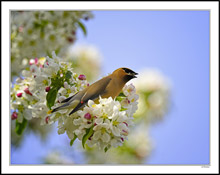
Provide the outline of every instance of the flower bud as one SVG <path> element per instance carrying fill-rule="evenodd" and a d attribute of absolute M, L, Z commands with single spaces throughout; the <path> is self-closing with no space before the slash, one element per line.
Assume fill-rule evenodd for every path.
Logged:
<path fill-rule="evenodd" d="M 29 64 L 30 65 L 34 64 L 35 62 L 35 60 L 34 59 L 30 59 Z"/>
<path fill-rule="evenodd" d="M 91 114 L 90 113 L 86 113 L 84 116 L 84 118 L 89 119 L 87 120 L 91 119 Z"/>
<path fill-rule="evenodd" d="M 50 86 L 47 86 L 45 89 L 46 92 L 49 92 L 50 90 Z"/>
<path fill-rule="evenodd" d="M 12 121 L 13 120 L 17 119 L 18 115 L 17 112 L 13 112 L 11 116 Z"/>
<path fill-rule="evenodd" d="M 36 66 L 38 63 L 38 58 L 36 58 L 34 59 Z"/>
<path fill-rule="evenodd" d="M 82 74 L 80 75 L 79 75 L 78 79 L 81 80 L 86 80 L 86 76 Z"/>
<path fill-rule="evenodd" d="M 69 86 L 67 82 L 65 80 L 64 84 L 64 88 L 67 89 L 69 88 Z"/>
<path fill-rule="evenodd" d="M 72 37 L 68 37 L 67 40 L 71 43 L 73 43 L 74 39 Z"/>
<path fill-rule="evenodd" d="M 45 119 L 46 124 L 48 124 L 49 120 L 49 116 L 48 115 Z"/>
<path fill-rule="evenodd" d="M 17 93 L 17 97 L 20 97 L 18 98 L 22 97 L 22 93 Z"/>
<path fill-rule="evenodd" d="M 31 95 L 32 97 L 32 94 L 27 87 L 26 89 L 25 87 L 24 91 L 25 93 Z"/>

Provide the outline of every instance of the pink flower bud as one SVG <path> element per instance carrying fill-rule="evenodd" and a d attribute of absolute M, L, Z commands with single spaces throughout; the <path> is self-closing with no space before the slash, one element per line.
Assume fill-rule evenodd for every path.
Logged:
<path fill-rule="evenodd" d="M 49 66 L 48 60 L 47 62 L 46 60 L 46 64 Z"/>
<path fill-rule="evenodd" d="M 17 93 L 17 97 L 20 97 L 18 98 L 22 97 L 22 93 Z"/>
<path fill-rule="evenodd" d="M 30 59 L 29 64 L 30 65 L 34 64 L 35 62 L 35 60 L 34 59 Z"/>
<path fill-rule="evenodd" d="M 122 143 L 124 140 L 125 139 L 121 137 Z"/>
<path fill-rule="evenodd" d="M 86 80 L 86 76 L 82 74 L 80 75 L 79 75 L 78 79 L 81 80 Z"/>
<path fill-rule="evenodd" d="M 26 89 L 25 87 L 24 91 L 25 93 L 31 95 L 32 97 L 32 94 L 27 87 Z"/>
<path fill-rule="evenodd" d="M 98 124 L 94 123 L 94 127 L 95 126 Z"/>
<path fill-rule="evenodd" d="M 91 114 L 87 113 L 84 115 L 84 118 L 89 119 L 87 120 L 91 119 Z"/>
<path fill-rule="evenodd" d="M 68 37 L 67 40 L 71 43 L 73 43 L 74 39 L 70 37 Z"/>
<path fill-rule="evenodd" d="M 12 121 L 13 120 L 17 119 L 18 115 L 16 112 L 13 112 L 11 116 Z"/>
<path fill-rule="evenodd" d="M 89 83 L 86 85 L 89 86 Z"/>
<path fill-rule="evenodd" d="M 49 92 L 50 90 L 50 86 L 47 86 L 45 89 L 46 92 Z"/>
<path fill-rule="evenodd" d="M 34 59 L 36 66 L 38 63 L 38 58 L 36 58 Z"/>
<path fill-rule="evenodd" d="M 45 119 L 46 124 L 48 124 L 49 120 L 49 116 L 48 115 Z"/>

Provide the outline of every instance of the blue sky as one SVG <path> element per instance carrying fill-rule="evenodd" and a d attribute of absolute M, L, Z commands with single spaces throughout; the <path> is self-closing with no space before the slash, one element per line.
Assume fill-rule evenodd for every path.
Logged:
<path fill-rule="evenodd" d="M 99 49 L 103 56 L 103 75 L 111 72 L 119 67 L 128 67 L 136 71 L 146 68 L 155 68 L 160 70 L 172 83 L 172 107 L 162 122 L 152 125 L 150 129 L 150 136 L 152 139 L 155 147 L 147 164 L 209 164 L 209 15 L 209 11 L 94 11 L 95 18 L 85 23 L 89 34 L 86 38 L 79 30 L 77 44 L 85 43 L 94 45 Z M 39 138 L 30 134 L 25 140 L 22 148 L 12 153 L 12 163 L 40 163 L 39 156 L 44 154 L 52 148 L 61 146 L 60 140 L 66 140 L 65 136 L 51 136 L 46 144 L 42 144 Z"/>

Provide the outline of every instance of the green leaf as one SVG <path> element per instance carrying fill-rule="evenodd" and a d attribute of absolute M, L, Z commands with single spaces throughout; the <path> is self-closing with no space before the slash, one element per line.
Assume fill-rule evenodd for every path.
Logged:
<path fill-rule="evenodd" d="M 74 133 L 74 137 L 70 142 L 70 146 L 72 146 L 77 137 Z"/>
<path fill-rule="evenodd" d="M 116 98 L 116 100 L 121 102 L 125 97 L 126 99 L 126 97 L 122 91 Z"/>
<path fill-rule="evenodd" d="M 89 138 L 91 135 L 92 137 L 93 132 L 94 134 L 93 128 L 95 126 L 92 126 L 92 127 L 87 129 L 86 132 L 87 133 L 83 136 L 82 141 L 82 143 L 83 149 L 86 142 Z"/>
<path fill-rule="evenodd" d="M 35 21 L 34 21 L 33 25 L 34 23 L 34 28 L 40 28 L 41 26 L 41 24 L 39 22 Z"/>
<path fill-rule="evenodd" d="M 41 23 L 41 27 L 45 27 L 49 22 L 48 20 L 42 20 Z"/>
<path fill-rule="evenodd" d="M 85 26 L 79 21 L 77 21 L 77 22 L 79 26 L 82 30 L 85 36 L 87 35 L 87 32 Z"/>
<path fill-rule="evenodd" d="M 125 97 L 119 96 L 118 96 L 115 98 L 117 99 L 115 100 L 121 102 L 124 98 L 125 100 Z"/>
<path fill-rule="evenodd" d="M 126 108 L 121 107 L 120 111 L 124 111 L 128 109 Z"/>
<path fill-rule="evenodd" d="M 15 130 L 18 135 L 21 135 L 23 132 L 27 124 L 27 120 L 24 118 L 22 122 L 23 123 L 19 123 L 17 119 L 16 122 L 16 126 Z"/>
<path fill-rule="evenodd" d="M 68 71 L 67 72 L 65 76 L 65 77 L 67 80 L 71 78 L 72 76 L 72 72 Z"/>
<path fill-rule="evenodd" d="M 126 97 L 122 91 L 118 96 L 122 97 Z"/>
<path fill-rule="evenodd" d="M 52 88 L 52 90 L 51 88 L 49 92 L 48 92 L 46 97 L 48 109 L 49 108 L 50 110 L 53 105 L 54 105 L 58 91 L 58 89 L 56 88 Z"/>
<path fill-rule="evenodd" d="M 54 78 L 51 78 L 51 85 L 49 86 L 56 88 L 57 88 L 58 91 L 61 87 L 63 87 L 64 82 L 65 78 L 66 77 L 61 77 L 60 72 L 59 70 Z"/>

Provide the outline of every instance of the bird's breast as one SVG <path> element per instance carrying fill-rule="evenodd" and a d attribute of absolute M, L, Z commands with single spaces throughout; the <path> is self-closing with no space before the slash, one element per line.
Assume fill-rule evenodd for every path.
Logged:
<path fill-rule="evenodd" d="M 113 99 L 119 95 L 121 91 L 124 86 L 124 83 L 122 83 L 119 81 L 113 79 L 106 88 L 105 93 L 100 96 L 103 98 L 105 98 L 112 97 Z"/>

